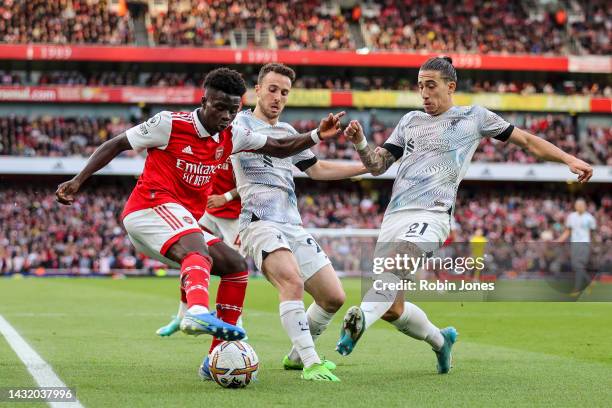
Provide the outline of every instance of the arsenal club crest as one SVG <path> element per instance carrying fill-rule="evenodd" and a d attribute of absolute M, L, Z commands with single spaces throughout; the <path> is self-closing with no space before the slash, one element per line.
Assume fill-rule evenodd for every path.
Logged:
<path fill-rule="evenodd" d="M 224 151 L 224 147 L 222 146 L 220 146 L 216 149 L 215 154 L 215 160 L 219 160 L 223 155 Z"/>
<path fill-rule="evenodd" d="M 191 224 L 193 224 L 193 222 L 192 218 L 188 217 L 189 216 L 184 216 L 183 219 L 186 223 Z"/>

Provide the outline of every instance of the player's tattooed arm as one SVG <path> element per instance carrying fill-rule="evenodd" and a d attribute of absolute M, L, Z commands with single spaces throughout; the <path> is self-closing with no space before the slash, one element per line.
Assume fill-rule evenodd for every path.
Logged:
<path fill-rule="evenodd" d="M 69 205 L 74 201 L 75 195 L 79 190 L 83 183 L 93 174 L 108 164 L 109 162 L 123 151 L 132 149 L 125 132 L 105 142 L 97 148 L 87 162 L 86 166 L 72 179 L 59 185 L 56 194 L 56 200 L 62 204 Z"/>
<path fill-rule="evenodd" d="M 340 119 L 345 115 L 344 111 L 334 115 L 331 113 L 321 121 L 314 138 L 312 132 L 303 133 L 293 137 L 275 139 L 268 137 L 265 145 L 255 152 L 261 153 L 276 157 L 283 158 L 291 156 L 315 145 L 318 141 L 332 138 L 338 136 L 341 132 L 341 126 Z"/>
<path fill-rule="evenodd" d="M 396 160 L 394 156 L 389 151 L 384 148 L 380 147 L 373 149 L 368 145 L 363 149 L 357 151 L 363 164 L 370 172 L 374 176 L 380 175 L 386 172 Z"/>
<path fill-rule="evenodd" d="M 361 124 L 357 121 L 351 121 L 344 132 L 345 136 L 354 144 L 362 162 L 371 174 L 376 176 L 385 173 L 386 171 L 396 160 L 392 153 L 382 147 L 377 147 L 376 149 L 372 149 L 367 143 Z"/>

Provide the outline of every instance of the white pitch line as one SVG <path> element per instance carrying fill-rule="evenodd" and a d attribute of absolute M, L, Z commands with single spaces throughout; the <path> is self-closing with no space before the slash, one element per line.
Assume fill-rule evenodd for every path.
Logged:
<path fill-rule="evenodd" d="M 55 373 L 50 365 L 42 359 L 40 355 L 27 343 L 2 315 L 0 315 L 0 332 L 6 339 L 8 343 L 23 363 L 38 385 L 40 387 L 67 387 Z M 84 408 L 78 399 L 74 402 L 47 402 L 53 408 Z"/>

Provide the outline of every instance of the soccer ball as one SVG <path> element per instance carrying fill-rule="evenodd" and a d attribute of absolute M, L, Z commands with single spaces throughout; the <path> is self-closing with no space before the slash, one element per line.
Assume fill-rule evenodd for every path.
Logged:
<path fill-rule="evenodd" d="M 259 363 L 258 357 L 253 349 L 249 344 L 239 341 L 225 341 L 215 347 L 209 357 L 209 367 L 210 373 L 214 381 L 225 388 L 242 388 L 247 386 L 251 381 L 255 379 L 258 371 Z"/>

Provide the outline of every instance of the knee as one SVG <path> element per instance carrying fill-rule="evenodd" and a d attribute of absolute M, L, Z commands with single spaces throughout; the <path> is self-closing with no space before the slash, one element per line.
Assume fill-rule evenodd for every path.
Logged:
<path fill-rule="evenodd" d="M 398 304 L 393 304 L 389 310 L 383 314 L 382 319 L 389 322 L 392 322 L 396 320 L 402 315 L 404 306 L 402 302 Z"/>
<path fill-rule="evenodd" d="M 316 303 L 324 310 L 329 313 L 335 313 L 344 305 L 346 295 L 342 290 L 338 292 L 330 295 L 329 295 L 323 300 L 317 300 Z"/>

